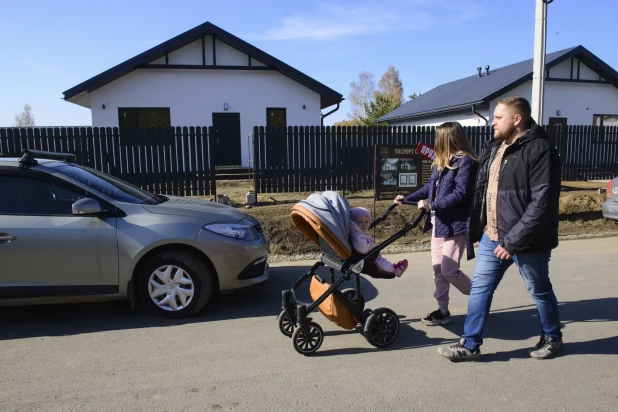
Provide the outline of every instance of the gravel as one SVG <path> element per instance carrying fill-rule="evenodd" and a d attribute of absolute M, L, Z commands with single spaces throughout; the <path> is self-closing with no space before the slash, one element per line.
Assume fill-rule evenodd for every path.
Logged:
<path fill-rule="evenodd" d="M 384 254 L 409 253 L 430 250 L 430 242 L 410 244 L 393 245 L 386 248 L 381 252 Z M 310 260 L 319 260 L 321 253 L 312 253 L 292 255 L 270 255 L 268 259 L 269 263 L 276 263 L 289 261 Z M 559 241 L 593 238 L 609 237 L 618 236 L 618 230 L 615 231 L 611 230 L 594 233 L 559 235 Z"/>

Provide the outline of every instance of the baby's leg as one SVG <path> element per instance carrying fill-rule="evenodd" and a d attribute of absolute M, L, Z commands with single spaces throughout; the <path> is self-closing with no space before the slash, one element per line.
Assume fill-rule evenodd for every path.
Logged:
<path fill-rule="evenodd" d="M 377 266 L 382 272 L 393 273 L 395 272 L 395 268 L 393 264 L 383 257 L 382 256 L 378 256 L 375 261 L 375 262 Z"/>

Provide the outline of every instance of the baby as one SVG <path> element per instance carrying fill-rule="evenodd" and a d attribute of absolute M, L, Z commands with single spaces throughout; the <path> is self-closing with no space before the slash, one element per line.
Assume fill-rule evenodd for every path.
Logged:
<path fill-rule="evenodd" d="M 350 236 L 354 249 L 361 254 L 365 254 L 376 247 L 374 239 L 368 232 L 371 221 L 371 214 L 367 209 L 360 207 L 356 207 L 351 209 L 350 213 L 351 217 L 350 224 Z M 409 262 L 405 259 L 393 265 L 379 254 L 375 261 L 378 268 L 383 272 L 392 273 L 399 277 L 406 269 Z"/>

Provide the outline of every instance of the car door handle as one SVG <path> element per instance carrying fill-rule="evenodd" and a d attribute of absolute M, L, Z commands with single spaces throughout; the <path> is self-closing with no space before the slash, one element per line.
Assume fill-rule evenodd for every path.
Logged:
<path fill-rule="evenodd" d="M 15 236 L 12 236 L 6 233 L 0 233 L 0 244 L 7 244 L 17 239 Z"/>

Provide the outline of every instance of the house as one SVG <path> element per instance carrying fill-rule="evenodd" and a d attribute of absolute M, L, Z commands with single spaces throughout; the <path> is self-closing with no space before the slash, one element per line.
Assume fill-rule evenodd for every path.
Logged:
<path fill-rule="evenodd" d="M 383 160 L 382 166 L 381 170 L 386 171 L 392 170 L 396 170 L 397 169 L 397 165 L 396 164 L 398 160 L 399 159 L 392 159 L 388 158 Z"/>
<path fill-rule="evenodd" d="M 251 135 L 255 126 L 320 125 L 323 118 L 338 108 L 343 98 L 341 94 L 211 23 L 206 22 L 95 76 L 64 92 L 64 100 L 91 109 L 93 127 L 132 127 L 213 126 L 216 131 L 216 165 L 248 166 L 253 153 Z M 323 115 L 321 110 L 337 104 L 335 109 Z"/>
<path fill-rule="evenodd" d="M 484 71 L 479 67 L 474 75 L 438 86 L 377 120 L 393 126 L 436 126 L 448 121 L 456 121 L 465 126 L 475 126 L 491 124 L 494 110 L 500 100 L 510 96 L 521 96 L 531 100 L 532 93 L 533 59 L 492 70 L 487 65 Z M 546 63 L 544 105 L 542 124 L 603 125 L 618 125 L 618 72 L 581 45 L 546 55 Z"/>

